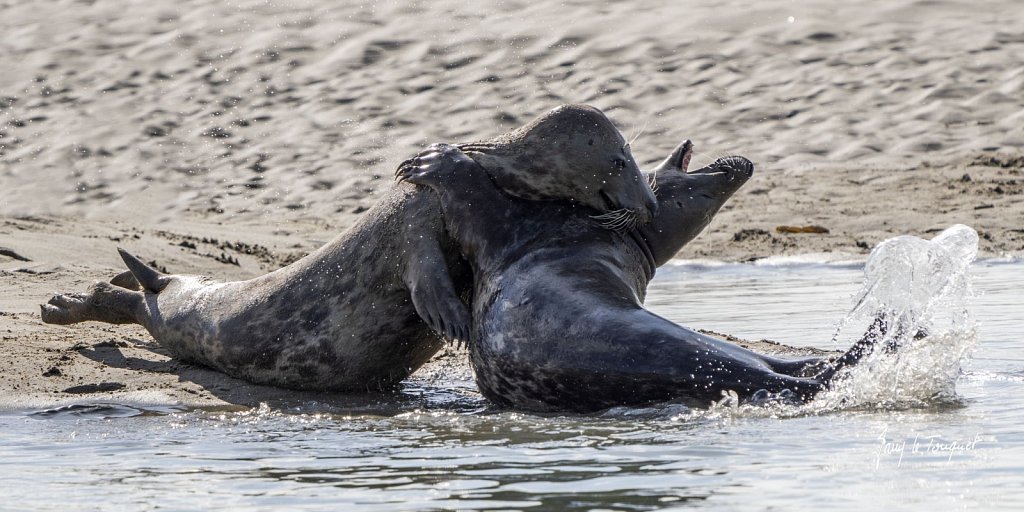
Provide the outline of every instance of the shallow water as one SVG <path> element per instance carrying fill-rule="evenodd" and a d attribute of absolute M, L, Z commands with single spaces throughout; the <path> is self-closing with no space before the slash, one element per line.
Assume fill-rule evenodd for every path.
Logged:
<path fill-rule="evenodd" d="M 262 408 L 246 412 L 182 411 L 111 404 L 50 411 L 0 413 L 0 508 L 204 508 L 295 509 L 330 506 L 374 510 L 523 508 L 644 510 L 682 506 L 721 510 L 875 509 L 1024 510 L 1024 336 L 1020 335 L 1024 262 L 988 262 L 974 264 L 975 315 L 980 341 L 956 386 L 957 398 L 911 408 L 860 407 L 844 411 L 809 414 L 746 413 L 742 410 L 689 411 L 679 406 L 620 411 L 597 417 L 561 416 L 548 417 L 488 410 L 463 369 L 440 379 L 420 377 L 411 381 L 405 394 L 419 397 L 414 406 L 385 416 L 362 413 L 305 415 Z M 849 309 L 863 277 L 861 265 L 773 264 L 769 265 L 672 265 L 661 268 L 650 288 L 648 307 L 681 324 L 727 332 L 743 337 L 830 348 L 837 323 Z"/>

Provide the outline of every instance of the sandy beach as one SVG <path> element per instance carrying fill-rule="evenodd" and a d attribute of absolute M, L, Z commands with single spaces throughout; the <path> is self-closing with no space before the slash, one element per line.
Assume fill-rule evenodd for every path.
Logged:
<path fill-rule="evenodd" d="M 93 324 L 62 327 L 41 324 L 37 306 L 56 292 L 77 291 L 123 270 L 115 249 L 121 246 L 170 271 L 242 280 L 292 262 L 345 230 L 389 188 L 396 164 L 433 142 L 462 142 L 492 137 L 560 103 L 590 103 L 605 111 L 632 142 L 633 152 L 645 166 L 658 161 L 685 137 L 696 142 L 695 167 L 727 154 L 742 154 L 756 163 L 755 176 L 726 206 L 705 233 L 680 253 L 679 258 L 741 261 L 809 254 L 836 260 L 863 259 L 875 244 L 896 234 L 930 236 L 955 223 L 968 224 L 980 232 L 980 257 L 1021 257 L 1024 249 L 1024 9 L 1015 1 L 816 2 L 813 7 L 785 1 L 641 2 L 593 5 L 589 2 L 340 2 L 186 1 L 170 4 L 100 0 L 0 3 L 0 271 L 0 362 L 8 371 L 0 383 L 0 408 L 26 408 L 101 399 L 211 406 L 309 398 L 249 385 L 168 359 L 142 328 Z M 434 365 L 449 365 L 462 354 L 451 353 Z"/>

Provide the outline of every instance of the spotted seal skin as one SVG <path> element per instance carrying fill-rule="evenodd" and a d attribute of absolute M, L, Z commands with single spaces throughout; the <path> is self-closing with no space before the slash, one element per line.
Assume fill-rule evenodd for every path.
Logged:
<path fill-rule="evenodd" d="M 297 389 L 350 391 L 387 390 L 409 375 L 443 346 L 443 337 L 465 339 L 469 324 L 468 310 L 458 296 L 470 287 L 469 273 L 442 225 L 437 199 L 410 186 L 397 185 L 342 236 L 290 266 L 247 281 L 221 282 L 202 276 L 160 274 L 126 252 L 120 253 L 134 276 L 119 276 L 114 283 L 97 283 L 87 293 L 57 295 L 41 308 L 44 323 L 69 324 L 88 320 L 141 324 L 176 358 L 210 367 L 250 382 Z"/>
<path fill-rule="evenodd" d="M 400 178 L 432 189 L 440 196 L 448 229 L 473 269 L 473 331 L 470 340 L 471 360 L 482 394 L 501 406 L 524 410 L 589 412 L 612 407 L 670 400 L 705 406 L 729 389 L 746 398 L 761 390 L 780 393 L 788 389 L 803 400 L 826 388 L 839 367 L 854 363 L 873 347 L 874 336 L 866 337 L 835 363 L 819 359 L 786 360 L 763 355 L 682 327 L 644 309 L 645 290 L 656 269 L 705 228 L 722 204 L 752 176 L 753 166 L 745 157 L 725 157 L 697 171 L 685 172 L 692 146 L 685 142 L 657 168 L 657 195 L 659 206 L 653 221 L 636 229 L 609 230 L 583 210 L 563 204 L 525 201 L 507 196 L 495 186 L 488 169 L 451 146 L 437 145 L 402 165 Z"/>
<path fill-rule="evenodd" d="M 459 297 L 471 291 L 470 271 L 446 232 L 437 195 L 408 184 L 396 184 L 359 222 L 333 242 L 288 267 L 247 281 L 223 282 L 200 276 L 159 274 L 125 251 L 121 254 L 131 273 L 94 286 L 86 293 L 56 295 L 40 308 L 43 322 L 66 325 L 84 321 L 141 324 L 175 357 L 219 370 L 254 383 L 301 389 L 349 391 L 379 390 L 393 387 L 436 353 L 444 342 L 437 332 L 450 339 L 468 339 L 470 314 Z M 604 214 L 633 219 L 650 219 L 656 206 L 652 192 L 621 135 L 599 110 L 581 105 L 564 105 L 546 113 L 520 129 L 486 142 L 467 145 L 475 154 L 498 165 L 508 194 L 525 194 L 531 199 L 559 199 L 589 205 Z M 562 186 L 570 173 L 581 177 L 570 186 Z M 513 175 L 530 161 L 544 167 L 525 167 L 521 178 Z M 565 152 L 568 158 L 549 156 L 546 152 Z"/>

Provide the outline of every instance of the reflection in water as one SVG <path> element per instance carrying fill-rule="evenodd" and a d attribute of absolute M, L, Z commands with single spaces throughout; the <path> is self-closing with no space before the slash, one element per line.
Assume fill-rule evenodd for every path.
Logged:
<path fill-rule="evenodd" d="M 182 411 L 183 408 L 168 406 L 150 406 L 144 407 L 111 403 L 80 403 L 29 413 L 29 417 L 39 419 L 62 419 L 67 420 L 87 418 L 98 419 L 124 418 L 148 415 L 160 416 Z"/>
<path fill-rule="evenodd" d="M 245 411 L 188 411 L 159 416 L 110 403 L 28 417 L 12 413 L 0 415 L 0 497 L 15 508 L 226 508 L 299 509 L 331 506 L 372 510 L 527 508 L 645 510 L 690 504 L 720 510 L 806 509 L 819 507 L 827 495 L 829 510 L 862 510 L 868 501 L 876 508 L 1019 509 L 1023 506 L 1020 456 L 1024 443 L 1019 427 L 1024 419 L 1024 347 L 1018 326 L 1024 265 L 985 262 L 974 266 L 979 344 L 974 358 L 957 385 L 958 402 L 933 402 L 927 407 L 862 407 L 841 412 L 802 414 L 782 419 L 779 414 L 735 414 L 729 411 L 695 412 L 678 406 L 612 411 L 602 416 L 544 416 L 492 411 L 472 391 L 464 363 L 410 380 L 405 392 L 417 398 L 395 411 L 290 414 L 266 407 Z M 648 301 L 653 310 L 677 322 L 757 338 L 826 347 L 857 294 L 864 272 L 857 266 L 803 265 L 772 267 L 741 265 L 667 267 L 659 272 Z M 60 417 L 69 421 L 39 421 L 40 417 Z"/>

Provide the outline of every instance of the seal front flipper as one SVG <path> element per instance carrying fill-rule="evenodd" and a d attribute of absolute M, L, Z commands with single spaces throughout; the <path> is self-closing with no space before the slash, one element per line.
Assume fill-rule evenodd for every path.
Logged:
<path fill-rule="evenodd" d="M 444 254 L 438 242 L 438 237 L 417 233 L 406 233 L 406 255 L 407 260 L 403 279 L 409 290 L 416 312 L 435 332 L 444 337 L 450 342 L 460 341 L 465 343 L 469 341 L 471 325 L 471 316 L 467 307 L 456 293 Z M 440 231 L 444 230 L 442 219 L 436 219 L 431 228 Z"/>
<path fill-rule="evenodd" d="M 448 234 L 459 246 L 464 256 L 482 247 L 493 247 L 500 251 L 507 243 L 500 231 L 493 229 L 492 217 L 512 215 L 511 208 L 502 189 L 497 188 L 487 170 L 467 155 L 457 146 L 445 144 L 434 144 L 414 157 L 402 163 L 396 173 L 398 180 L 429 188 L 439 200 L 444 219 L 443 224 Z"/>
<path fill-rule="evenodd" d="M 476 162 L 460 150 L 458 146 L 441 143 L 432 145 L 412 158 L 406 160 L 400 164 L 396 172 L 396 177 L 399 182 L 407 181 L 411 183 L 430 187 L 436 190 L 443 188 L 453 179 L 460 175 L 459 168 L 466 164 L 477 168 Z"/>

